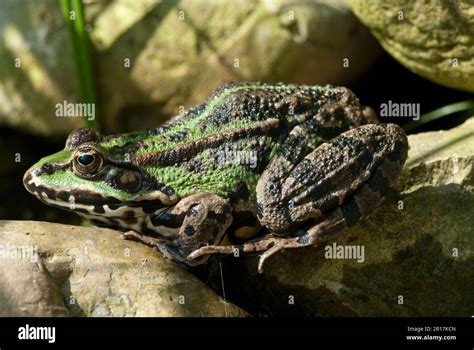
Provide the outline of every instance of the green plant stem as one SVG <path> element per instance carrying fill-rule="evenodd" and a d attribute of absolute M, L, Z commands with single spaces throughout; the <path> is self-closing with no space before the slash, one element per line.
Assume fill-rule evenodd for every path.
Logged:
<path fill-rule="evenodd" d="M 421 116 L 418 121 L 411 121 L 402 125 L 402 128 L 407 132 L 417 128 L 427 123 L 451 114 L 463 111 L 474 110 L 474 100 L 468 100 L 466 101 L 458 102 L 453 104 L 447 105 L 440 108 L 432 111 Z"/>
<path fill-rule="evenodd" d="M 69 30 L 74 52 L 74 59 L 76 66 L 77 75 L 79 86 L 81 102 L 94 104 L 96 113 L 95 118 L 91 120 L 86 119 L 86 125 L 99 130 L 98 113 L 98 109 L 95 84 L 89 36 L 85 28 L 85 22 L 83 5 L 81 0 L 60 0 L 63 15 Z M 74 11 L 74 18 L 71 20 L 71 11 Z"/>

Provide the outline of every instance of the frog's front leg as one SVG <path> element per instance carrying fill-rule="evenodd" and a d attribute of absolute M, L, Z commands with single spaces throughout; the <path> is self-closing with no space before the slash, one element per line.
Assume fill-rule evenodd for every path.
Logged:
<path fill-rule="evenodd" d="M 204 246 L 211 245 L 220 245 L 226 230 L 230 225 L 232 221 L 231 207 L 228 200 L 211 193 L 200 193 L 186 197 L 177 203 L 170 212 L 170 216 L 175 218 L 184 217 L 178 232 L 174 239 L 157 238 L 138 234 L 133 232 L 125 233 L 126 238 L 134 239 L 155 247 L 167 258 L 191 266 L 195 266 L 203 263 L 207 260 L 208 256 L 204 256 L 199 259 L 189 259 L 187 258 L 190 253 Z"/>

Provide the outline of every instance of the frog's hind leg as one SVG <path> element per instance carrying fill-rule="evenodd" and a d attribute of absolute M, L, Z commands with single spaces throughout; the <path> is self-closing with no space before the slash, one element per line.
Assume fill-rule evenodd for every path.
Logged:
<path fill-rule="evenodd" d="M 267 257 L 282 249 L 314 245 L 354 224 L 380 204 L 389 189 L 400 173 L 407 154 L 407 144 L 406 137 L 401 129 L 394 124 L 378 125 L 371 124 L 353 129 L 318 147 L 307 155 L 305 131 L 295 128 L 294 132 L 277 156 L 269 165 L 262 175 L 257 186 L 257 218 L 272 233 L 239 246 L 221 246 L 211 245 L 203 247 L 191 253 L 187 258 L 192 260 L 204 255 L 217 253 L 224 254 L 236 254 L 236 252 L 264 252 L 260 261 L 260 270 Z M 295 235 L 299 227 L 311 222 L 315 225 L 307 230 Z"/>
<path fill-rule="evenodd" d="M 354 225 L 363 217 L 367 215 L 380 205 L 384 199 L 385 187 L 381 187 L 380 179 L 381 169 L 380 167 L 373 176 L 349 199 L 340 206 L 333 209 L 317 220 L 316 223 L 305 230 L 299 231 L 296 235 L 289 237 L 276 237 L 276 242 L 260 256 L 258 267 L 259 272 L 263 272 L 263 266 L 266 260 L 271 256 L 282 249 L 297 248 L 308 246 L 316 246 L 331 239 L 349 227 Z"/>
<path fill-rule="evenodd" d="M 292 159 L 291 155 L 280 152 L 264 171 L 257 185 L 257 217 L 260 223 L 274 233 L 281 235 L 287 235 L 309 220 L 317 220 L 332 209 L 342 205 L 366 184 L 370 178 L 375 178 L 370 183 L 377 187 L 377 192 L 383 195 L 393 184 L 400 173 L 407 154 L 407 144 L 406 137 L 401 129 L 393 124 L 369 124 L 352 129 L 319 146 L 301 159 Z"/>
<path fill-rule="evenodd" d="M 263 265 L 268 258 L 279 251 L 285 249 L 298 248 L 308 246 L 316 246 L 323 242 L 327 241 L 356 223 L 364 216 L 371 212 L 383 201 L 386 190 L 386 184 L 382 179 L 385 166 L 390 163 L 383 163 L 355 194 L 345 201 L 342 205 L 331 210 L 321 216 L 308 228 L 286 236 L 277 236 L 273 234 L 268 234 L 262 237 L 252 240 L 241 245 L 221 246 L 212 245 L 203 247 L 191 253 L 187 259 L 195 259 L 203 255 L 212 254 L 240 255 L 240 253 L 248 253 L 263 252 L 260 257 L 258 265 L 259 272 L 263 272 Z"/>

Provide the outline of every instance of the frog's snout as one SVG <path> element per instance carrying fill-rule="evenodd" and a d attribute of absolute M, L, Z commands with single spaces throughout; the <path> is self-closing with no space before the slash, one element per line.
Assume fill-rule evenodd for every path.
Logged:
<path fill-rule="evenodd" d="M 26 171 L 23 177 L 23 184 L 26 189 L 31 193 L 37 195 L 37 191 L 39 183 L 41 182 L 40 179 L 42 175 L 51 175 L 54 171 L 54 166 L 50 163 L 45 163 L 39 167 L 35 165 Z"/>
<path fill-rule="evenodd" d="M 26 171 L 23 177 L 23 184 L 27 191 L 33 194 L 35 193 L 35 180 L 34 180 L 37 176 L 37 174 L 40 169 L 33 167 L 32 167 Z"/>

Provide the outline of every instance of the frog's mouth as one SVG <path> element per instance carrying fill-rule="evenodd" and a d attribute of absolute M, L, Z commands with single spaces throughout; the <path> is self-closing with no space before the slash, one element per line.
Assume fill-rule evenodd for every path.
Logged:
<path fill-rule="evenodd" d="M 161 213 L 166 212 L 173 207 L 164 204 L 159 199 L 134 201 L 121 201 L 113 197 L 104 197 L 94 193 L 85 193 L 83 192 L 73 195 L 65 191 L 42 185 L 39 179 L 31 172 L 27 172 L 24 177 L 23 181 L 26 189 L 40 200 L 49 205 L 62 209 L 75 212 L 96 226 L 113 228 L 121 231 L 132 230 L 150 235 L 156 235 L 158 230 L 161 236 L 166 237 L 173 237 L 177 234 L 179 225 L 168 227 L 160 223 L 154 222 L 153 217 L 159 217 Z"/>
<path fill-rule="evenodd" d="M 134 201 L 125 201 L 109 196 L 105 196 L 86 190 L 77 191 L 73 193 L 61 189 L 43 185 L 40 178 L 37 173 L 38 170 L 29 170 L 24 174 L 23 182 L 26 189 L 40 200 L 49 205 L 62 209 L 76 212 L 80 214 L 84 214 L 114 218 L 135 217 L 141 217 L 161 209 L 169 207 L 163 203 L 159 199 L 155 199 Z"/>

